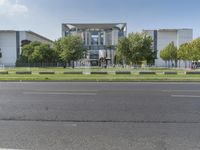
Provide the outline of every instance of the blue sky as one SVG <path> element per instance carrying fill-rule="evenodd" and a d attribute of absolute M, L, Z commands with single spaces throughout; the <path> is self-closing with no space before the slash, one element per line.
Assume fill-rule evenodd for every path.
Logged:
<path fill-rule="evenodd" d="M 48 37 L 53 40 L 58 39 L 61 35 L 61 23 L 69 22 L 78 23 L 91 23 L 96 22 L 100 23 L 107 22 L 128 22 L 128 32 L 138 32 L 144 29 L 176 28 L 194 28 L 194 36 L 195 38 L 200 36 L 200 10 L 199 8 L 200 4 L 200 0 L 0 0 L 0 30 L 8 29 L 23 30 L 31 30 L 38 33 Z"/>

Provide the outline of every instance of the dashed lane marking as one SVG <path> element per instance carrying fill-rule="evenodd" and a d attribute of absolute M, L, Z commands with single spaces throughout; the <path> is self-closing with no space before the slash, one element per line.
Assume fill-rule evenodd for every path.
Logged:
<path fill-rule="evenodd" d="M 97 94 L 95 93 L 80 93 L 66 92 L 23 92 L 23 94 L 32 95 L 70 95 L 85 96 L 93 96 Z"/>
<path fill-rule="evenodd" d="M 185 98 L 200 98 L 200 95 L 171 95 L 172 97 Z"/>

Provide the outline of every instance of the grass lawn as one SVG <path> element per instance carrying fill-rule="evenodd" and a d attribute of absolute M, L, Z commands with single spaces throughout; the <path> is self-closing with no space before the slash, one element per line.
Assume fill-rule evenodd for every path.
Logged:
<path fill-rule="evenodd" d="M 8 75 L 0 75 L 0 81 L 114 81 L 138 81 L 200 81 L 200 75 L 115 75 L 111 74 L 107 75 L 66 75 L 62 74 L 48 75 L 41 75 L 37 74 L 27 75 L 22 75 L 10 74 Z"/>
<path fill-rule="evenodd" d="M 71 71 L 106 71 L 110 72 L 117 71 L 126 71 L 137 72 L 146 70 L 147 71 L 153 71 L 157 72 L 172 71 L 183 72 L 186 70 L 182 69 L 176 69 L 160 68 L 136 68 L 138 69 L 132 68 L 117 68 L 119 67 L 113 68 L 105 68 L 107 69 L 94 67 L 90 68 L 76 68 L 74 69 L 70 68 L 54 67 L 44 67 L 46 68 L 40 67 L 12 67 L 10 68 L 0 69 L 0 71 L 9 71 L 11 73 L 15 73 L 17 71 L 30 71 L 34 72 L 45 71 L 54 71 L 60 73 L 60 72 Z"/>
<path fill-rule="evenodd" d="M 0 71 L 8 71 L 9 73 L 10 74 L 4 74 L 6 75 L 0 74 L 0 81 L 109 81 L 113 82 L 118 81 L 124 81 L 128 82 L 137 81 L 200 81 L 200 75 L 185 75 L 186 70 L 181 69 L 177 69 L 153 68 L 138 69 L 128 68 L 109 68 L 105 69 L 99 68 L 77 68 L 73 69 L 69 68 L 63 69 L 65 68 L 7 68 L 5 69 L 1 69 Z M 109 73 L 106 75 L 89 75 L 85 74 L 81 75 L 67 74 L 62 74 L 65 72 L 71 72 L 69 71 L 76 72 L 81 71 L 85 72 L 98 71 L 106 71 Z M 141 75 L 137 74 L 141 71 L 153 71 L 157 73 L 156 75 Z M 115 75 L 115 71 L 130 71 L 133 73 L 130 75 Z M 19 75 L 15 74 L 16 72 L 17 71 L 32 71 L 32 75 Z M 53 71 L 56 73 L 52 75 L 46 74 L 48 75 L 42 75 L 38 73 L 42 71 Z M 178 75 L 164 75 L 161 73 L 166 72 L 174 71 L 178 72 Z"/>

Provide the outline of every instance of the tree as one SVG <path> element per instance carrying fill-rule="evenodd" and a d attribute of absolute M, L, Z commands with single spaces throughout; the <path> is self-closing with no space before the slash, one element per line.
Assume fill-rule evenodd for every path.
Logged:
<path fill-rule="evenodd" d="M 198 38 L 194 40 L 191 42 L 190 58 L 190 60 L 195 61 L 199 61 L 200 59 L 200 38 Z"/>
<path fill-rule="evenodd" d="M 152 49 L 152 41 L 151 37 L 146 35 L 147 34 L 141 33 L 133 33 L 129 34 L 128 38 L 124 37 L 125 38 L 120 39 L 117 47 L 117 55 L 124 59 L 128 64 L 141 64 L 142 61 L 146 61 L 150 62 L 155 58 L 155 54 Z"/>
<path fill-rule="evenodd" d="M 65 63 L 72 61 L 72 68 L 74 68 L 74 61 L 75 61 L 79 60 L 83 58 L 86 51 L 84 44 L 81 38 L 82 37 L 76 36 L 67 36 L 69 37 L 64 37 L 55 42 L 55 44 L 56 54 L 57 52 L 61 60 Z"/>
<path fill-rule="evenodd" d="M 37 46 L 37 48 L 36 46 L 32 54 L 32 59 L 34 63 L 41 63 L 42 65 L 43 58 L 41 46 Z"/>
<path fill-rule="evenodd" d="M 185 63 L 185 67 L 187 67 L 187 63 L 186 62 L 190 60 L 191 60 L 191 54 L 190 56 L 191 50 L 191 43 L 185 43 L 181 45 L 178 50 L 177 55 L 179 60 L 183 60 Z"/>
<path fill-rule="evenodd" d="M 160 57 L 165 61 L 166 65 L 167 63 L 170 59 L 170 55 L 169 54 L 166 50 L 162 50 L 160 53 Z"/>
<path fill-rule="evenodd" d="M 32 42 L 29 44 L 27 44 L 22 47 L 22 52 L 20 57 L 22 57 L 28 61 L 26 62 L 23 63 L 32 63 L 33 62 L 32 55 L 35 49 L 35 47 L 40 45 L 42 43 L 38 42 Z"/>
<path fill-rule="evenodd" d="M 20 57 L 17 61 L 17 64 L 27 63 L 31 64 L 32 63 L 40 63 L 42 66 L 45 63 L 52 63 L 57 61 L 57 56 L 54 50 L 50 45 L 39 42 L 32 42 L 29 44 L 25 44 L 22 48 L 22 52 Z"/>
<path fill-rule="evenodd" d="M 129 47 L 129 41 L 127 37 L 124 37 L 120 39 L 117 46 L 117 61 L 119 62 L 124 61 L 121 63 L 128 63 L 129 58 L 130 60 L 129 55 L 129 50 L 130 52 Z"/>
<path fill-rule="evenodd" d="M 22 47 L 31 43 L 31 41 L 29 40 L 22 40 L 21 43 L 21 47 Z"/>
<path fill-rule="evenodd" d="M 56 58 L 56 54 L 52 48 L 47 44 L 42 44 L 40 45 L 35 47 L 34 51 L 32 55 L 32 58 L 34 62 L 41 63 L 42 65 L 46 63 L 48 64 L 49 63 L 55 62 Z"/>
<path fill-rule="evenodd" d="M 168 44 L 160 53 L 160 57 L 165 61 L 171 61 L 173 67 L 174 61 L 175 63 L 175 67 L 177 67 L 178 58 L 177 53 L 177 48 L 174 44 L 174 42 L 172 42 Z"/>
<path fill-rule="evenodd" d="M 157 49 L 156 51 L 152 49 L 152 41 L 153 43 L 152 37 L 148 36 L 145 34 L 143 34 L 143 46 L 142 51 L 144 59 L 145 60 L 147 61 L 147 64 L 153 65 L 155 61 L 155 60 L 157 57 Z"/>

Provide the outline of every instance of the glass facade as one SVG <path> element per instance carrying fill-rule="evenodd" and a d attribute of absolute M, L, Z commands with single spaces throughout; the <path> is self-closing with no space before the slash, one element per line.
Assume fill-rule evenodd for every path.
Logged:
<path fill-rule="evenodd" d="M 108 57 L 108 52 L 109 54 L 109 63 L 110 65 L 114 64 L 114 56 L 118 40 L 122 37 L 126 36 L 127 32 L 127 27 L 126 23 L 113 23 L 109 24 L 63 24 L 62 27 L 62 35 L 65 36 L 73 35 L 80 36 L 83 40 L 88 51 L 88 55 L 87 58 L 91 65 L 94 66 L 98 66 L 99 64 L 99 60 L 100 60 L 102 56 L 100 56 L 101 51 L 106 51 L 106 55 L 103 57 Z"/>

